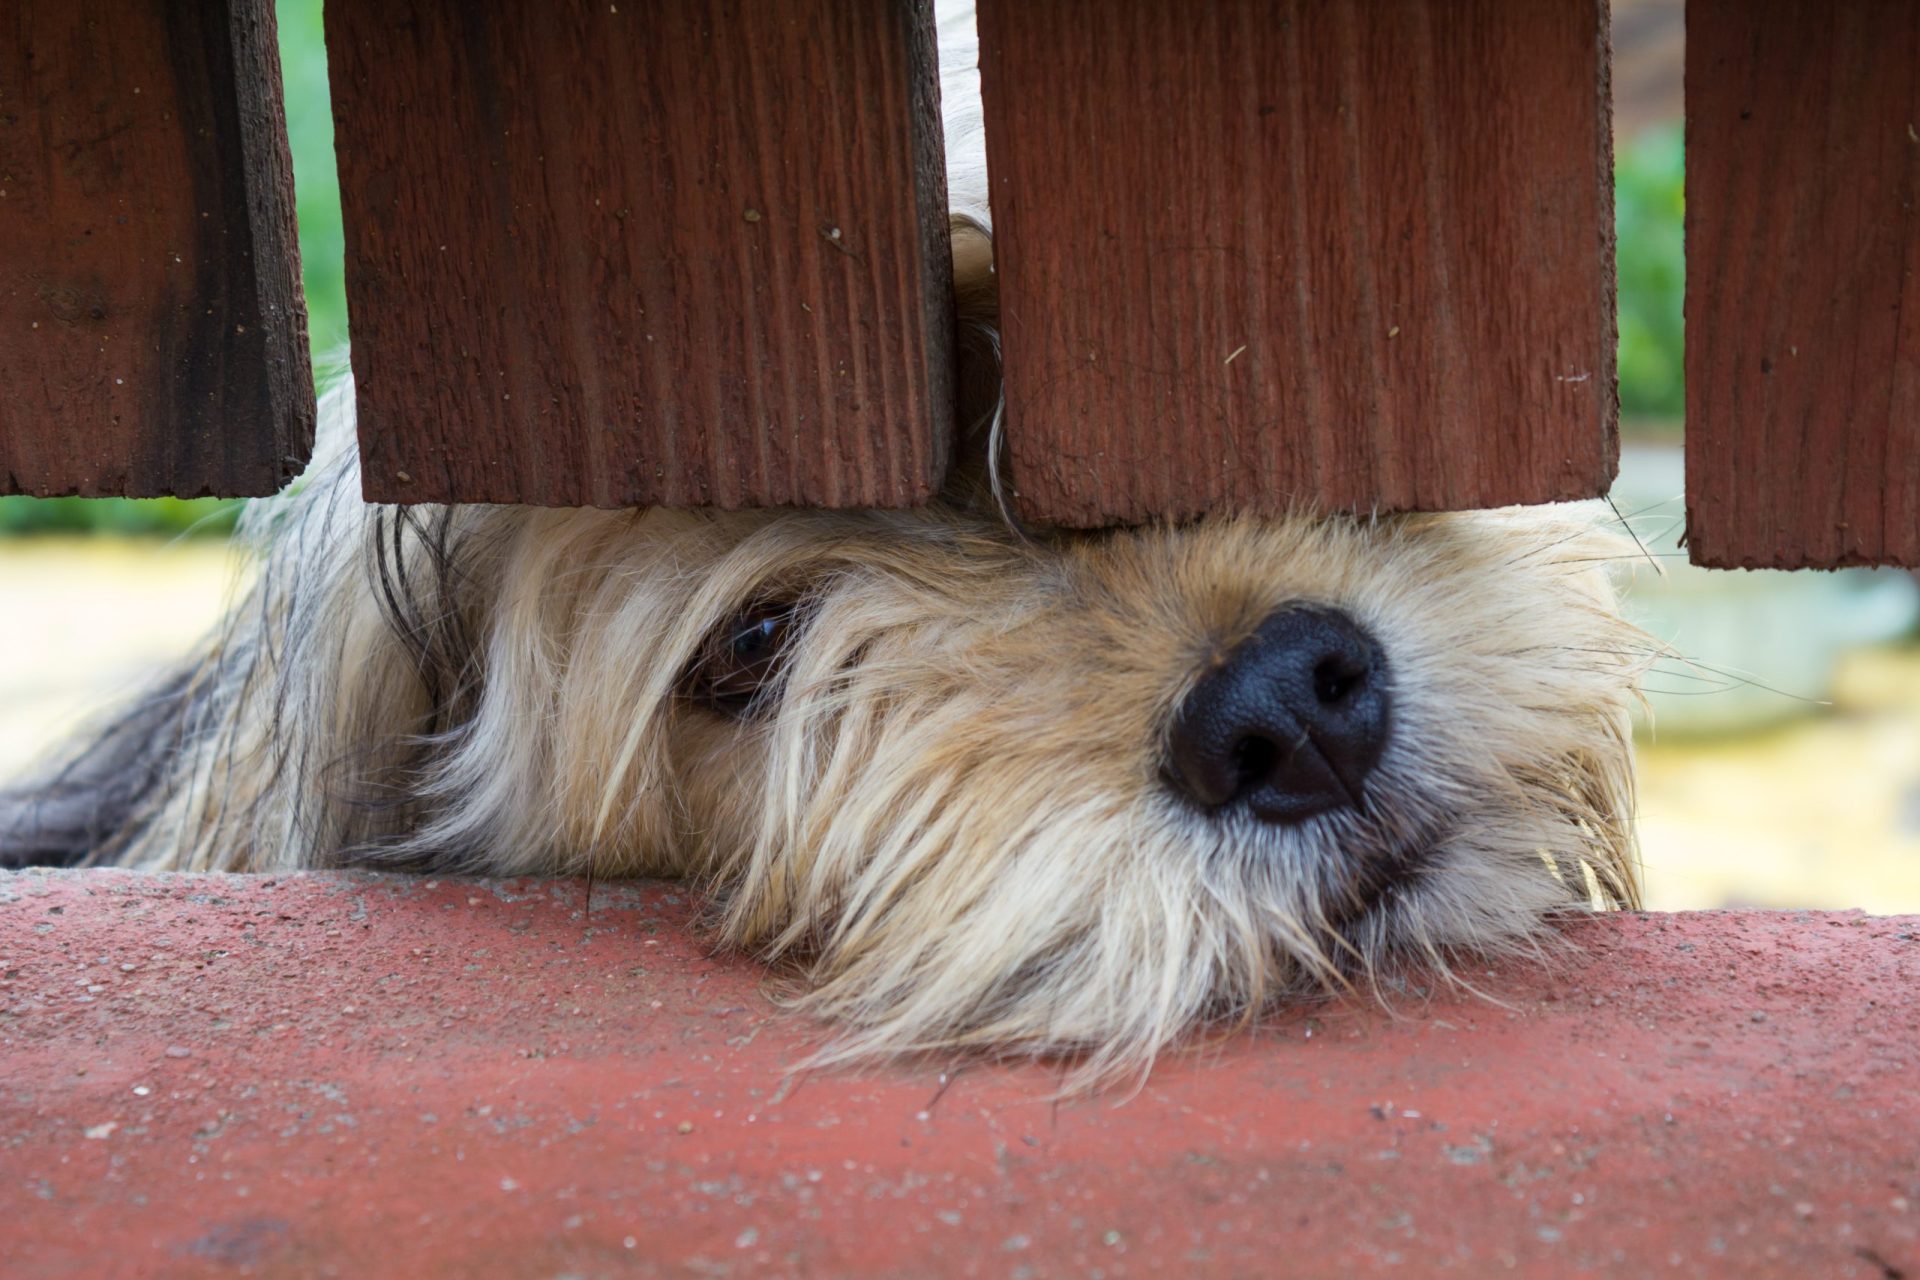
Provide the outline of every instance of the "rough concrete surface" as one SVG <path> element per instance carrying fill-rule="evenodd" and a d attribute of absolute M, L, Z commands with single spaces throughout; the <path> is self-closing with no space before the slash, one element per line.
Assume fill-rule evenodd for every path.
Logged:
<path fill-rule="evenodd" d="M 590 914 L 579 882 L 482 882 L 370 876 L 152 877 L 97 871 L 0 876 L 0 1268 L 8 1278 L 85 1276 L 1160 1275 L 1534 1274 L 1920 1276 L 1920 919 L 1763 912 L 1611 916 L 1570 926 L 1576 949 L 1554 961 L 1476 974 L 1480 993 L 1402 994 L 1397 1015 L 1354 1003 L 1307 1009 L 1163 1062 L 1143 1088 L 1056 1102 L 1054 1067 L 910 1062 L 856 1073 L 795 1071 L 821 1029 L 775 1007 L 764 969 L 711 951 L 690 922 L 696 906 L 673 885 L 597 885 Z"/>

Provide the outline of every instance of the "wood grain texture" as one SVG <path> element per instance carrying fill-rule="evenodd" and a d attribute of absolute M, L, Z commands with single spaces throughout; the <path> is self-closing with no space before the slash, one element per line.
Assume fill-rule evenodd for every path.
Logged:
<path fill-rule="evenodd" d="M 1138 0 L 981 0 L 981 56 L 1003 311 L 1012 478 L 1020 510 L 1041 520 L 1084 526 L 1233 509 L 1448 509 L 1595 496 L 1608 486 L 1617 459 L 1605 0 L 1220 0 L 1184 5 Z"/>
<path fill-rule="evenodd" d="M 687 0 L 474 4 L 462 0 L 332 0 L 326 12 L 347 240 L 347 277 L 366 496 L 382 501 L 509 501 L 550 505 L 903 506 L 936 493 L 948 463 L 952 346 L 945 201 L 930 13 L 912 0 Z"/>
<path fill-rule="evenodd" d="M 42 495 L 237 496 L 273 493 L 304 465 L 312 449 L 314 404 L 271 0 L 16 0 L 0 10 L 0 492 Z"/>
<path fill-rule="evenodd" d="M 1692 560 L 1705 566 L 1790 568 L 1920 562 L 1920 215 L 1920 8 L 1901 0 L 1689 0 L 1687 42 L 1687 528 Z"/>

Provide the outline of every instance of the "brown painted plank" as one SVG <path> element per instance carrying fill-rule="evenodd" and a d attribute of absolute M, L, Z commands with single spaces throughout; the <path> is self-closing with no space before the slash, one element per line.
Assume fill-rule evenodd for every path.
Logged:
<path fill-rule="evenodd" d="M 1076 526 L 1305 503 L 1356 509 L 1446 509 L 1593 496 L 1607 487 L 1617 462 L 1605 0 L 1226 0 L 1172 5 L 1145 0 L 981 0 L 981 53 L 1003 313 L 1012 476 L 1021 510 Z"/>
<path fill-rule="evenodd" d="M 950 290 L 931 16 L 910 0 L 672 0 L 618 5 L 580 0 L 332 0 L 326 12 L 347 240 L 347 276 L 366 496 L 378 500 L 514 501 L 552 505 L 904 506 L 929 499 L 943 479 L 949 439 Z"/>
<path fill-rule="evenodd" d="M 235 496 L 272 493 L 305 464 L 312 447 L 314 404 L 271 0 L 13 0 L 0 17 L 0 492 L 33 494 Z"/>
<path fill-rule="evenodd" d="M 1788 568 L 1920 562 L 1920 192 L 1920 8 L 1904 0 L 1690 0 L 1687 38 L 1687 519 L 1690 556 L 1707 566 Z"/>

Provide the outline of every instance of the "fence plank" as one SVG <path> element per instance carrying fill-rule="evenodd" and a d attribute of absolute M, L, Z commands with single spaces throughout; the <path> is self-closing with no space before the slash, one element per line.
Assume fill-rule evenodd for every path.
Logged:
<path fill-rule="evenodd" d="M 1183 6 L 1136 0 L 981 1 L 981 54 L 1004 326 L 1012 479 L 1022 511 L 1077 526 L 1306 502 L 1345 508 L 1442 509 L 1591 496 L 1604 490 L 1617 462 L 1605 0 L 1223 0 Z"/>
<path fill-rule="evenodd" d="M 314 409 L 271 0 L 111 0 L 89 5 L 58 0 L 18 0 L 0 15 L 0 476 L 0 493 L 150 496 L 271 494 L 304 464 L 311 452 Z"/>
<path fill-rule="evenodd" d="M 1712 567 L 1811 567 L 1920 562 L 1920 218 L 1920 9 L 1903 0 L 1816 3 L 1812 0 L 1689 0 L 1687 63 L 1687 525 L 1691 558 Z"/>
<path fill-rule="evenodd" d="M 553 505 L 904 506 L 929 499 L 945 475 L 950 419 L 951 305 L 931 15 L 911 0 L 670 0 L 636 5 L 537 0 L 333 0 L 326 9 L 347 237 L 347 276 L 366 496 L 379 501 L 512 501 Z"/>

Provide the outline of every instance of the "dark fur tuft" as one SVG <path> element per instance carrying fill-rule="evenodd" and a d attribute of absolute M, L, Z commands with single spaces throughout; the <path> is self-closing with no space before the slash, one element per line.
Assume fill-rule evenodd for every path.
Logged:
<path fill-rule="evenodd" d="M 205 684 L 197 680 L 198 663 L 177 668 L 114 721 L 88 734 L 66 765 L 15 790 L 0 790 L 0 868 L 112 864 L 121 850 L 140 836 L 160 800 L 176 754 L 204 714 Z"/>

